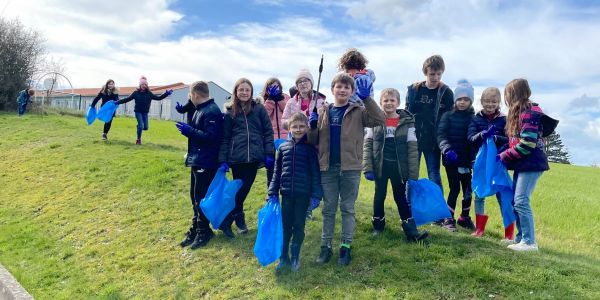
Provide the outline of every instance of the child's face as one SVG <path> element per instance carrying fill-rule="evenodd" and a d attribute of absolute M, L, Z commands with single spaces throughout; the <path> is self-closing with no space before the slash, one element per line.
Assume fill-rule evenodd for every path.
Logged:
<path fill-rule="evenodd" d="M 381 99 L 380 103 L 383 109 L 386 114 L 391 114 L 395 113 L 397 108 L 399 105 L 399 100 L 394 97 L 391 95 L 383 95 Z"/>
<path fill-rule="evenodd" d="M 483 112 L 488 115 L 494 113 L 499 109 L 500 101 L 500 95 L 495 93 L 493 94 L 485 96 L 487 97 L 482 97 L 481 101 L 483 108 Z"/>
<path fill-rule="evenodd" d="M 335 99 L 335 103 L 344 105 L 348 102 L 350 97 L 353 95 L 354 91 L 350 85 L 339 82 L 335 84 L 333 88 L 332 87 L 332 92 Z"/>
<path fill-rule="evenodd" d="M 111 82 L 108 83 L 107 86 L 109 89 L 113 89 L 115 87 L 115 83 L 111 81 Z"/>
<path fill-rule="evenodd" d="M 305 95 L 309 94 L 312 90 L 312 85 L 310 80 L 306 78 L 300 78 L 296 83 L 296 87 L 300 94 Z"/>
<path fill-rule="evenodd" d="M 147 83 L 144 83 L 140 84 L 140 89 L 143 90 L 147 90 L 148 88 L 148 87 Z"/>
<path fill-rule="evenodd" d="M 290 128 L 292 135 L 292 137 L 296 140 L 300 140 L 306 133 L 308 128 L 306 123 L 299 121 L 295 121 L 290 123 Z"/>
<path fill-rule="evenodd" d="M 244 102 L 248 101 L 251 97 L 252 95 L 252 91 L 250 85 L 245 82 L 244 82 L 237 87 L 236 91 L 236 95 L 239 100 L 243 102 Z"/>
<path fill-rule="evenodd" d="M 438 85 L 441 81 L 442 76 L 443 72 L 442 70 L 435 70 L 435 71 L 430 68 L 427 68 L 426 77 L 426 83 L 429 87 L 430 86 Z"/>
<path fill-rule="evenodd" d="M 458 110 L 464 110 L 468 109 L 470 105 L 470 101 L 468 97 L 463 97 L 458 99 L 457 99 L 455 103 Z"/>

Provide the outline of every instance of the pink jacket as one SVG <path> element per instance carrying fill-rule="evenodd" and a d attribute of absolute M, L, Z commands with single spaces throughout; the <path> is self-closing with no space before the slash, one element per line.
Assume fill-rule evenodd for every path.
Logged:
<path fill-rule="evenodd" d="M 288 133 L 287 126 L 285 129 L 282 125 L 284 110 L 287 106 L 286 104 L 290 98 L 287 94 L 283 93 L 284 99 L 276 103 L 275 101 L 268 99 L 264 100 L 263 104 L 266 110 L 271 122 L 274 134 L 274 139 L 288 139 Z M 277 133 L 279 128 L 279 134 Z"/>
<path fill-rule="evenodd" d="M 301 111 L 301 101 L 299 98 L 299 94 L 296 95 L 288 101 L 283 112 L 283 114 L 281 122 L 284 128 L 288 130 L 287 120 L 295 113 Z M 318 109 L 326 104 L 325 100 L 325 96 L 319 93 L 316 103 Z M 308 110 L 304 111 L 308 117 L 313 110 L 315 106 L 315 101 L 311 101 Z"/>

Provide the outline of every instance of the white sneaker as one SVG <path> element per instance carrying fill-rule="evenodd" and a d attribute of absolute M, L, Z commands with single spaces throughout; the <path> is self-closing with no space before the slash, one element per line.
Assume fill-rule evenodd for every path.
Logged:
<path fill-rule="evenodd" d="M 515 240 L 507 239 L 505 238 L 500 241 L 501 246 L 502 245 L 507 245 L 505 246 L 516 244 Z"/>
<path fill-rule="evenodd" d="M 519 242 L 521 243 L 509 245 L 507 248 L 516 251 L 538 251 L 538 247 L 537 244 L 527 244 L 523 241 Z"/>

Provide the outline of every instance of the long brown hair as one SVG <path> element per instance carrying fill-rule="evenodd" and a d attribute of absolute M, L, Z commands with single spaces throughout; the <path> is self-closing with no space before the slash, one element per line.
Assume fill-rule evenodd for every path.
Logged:
<path fill-rule="evenodd" d="M 104 85 L 102 87 L 100 91 L 100 93 L 107 95 L 117 94 L 118 92 L 116 85 L 114 88 L 110 89 L 108 88 L 108 84 L 112 82 L 114 85 L 114 80 L 110 79 L 108 79 Z"/>
<path fill-rule="evenodd" d="M 265 84 L 260 95 L 262 96 L 264 100 L 267 100 L 269 95 L 268 94 L 268 89 L 271 85 L 276 83 L 280 88 L 280 90 L 284 91 L 283 90 L 282 85 L 279 79 L 274 77 L 268 79 Z"/>
<path fill-rule="evenodd" d="M 243 111 L 246 115 L 250 112 L 252 108 L 252 104 L 253 86 L 249 79 L 245 78 L 241 78 L 236 81 L 234 86 L 233 91 L 231 98 L 232 99 L 230 104 L 233 113 L 233 117 L 237 117 Z M 239 86 L 244 83 L 250 84 L 251 92 L 250 98 L 247 102 L 242 102 L 237 96 L 237 90 Z"/>
<path fill-rule="evenodd" d="M 504 99 L 505 103 L 509 109 L 507 119 L 506 132 L 508 136 L 517 136 L 521 129 L 521 124 L 520 115 L 525 111 L 531 107 L 530 99 L 531 91 L 527 79 L 518 78 L 510 81 L 506 86 L 504 90 Z"/>

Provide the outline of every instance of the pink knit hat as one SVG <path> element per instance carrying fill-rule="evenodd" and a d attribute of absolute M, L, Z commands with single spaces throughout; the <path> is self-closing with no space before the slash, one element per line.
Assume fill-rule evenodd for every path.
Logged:
<path fill-rule="evenodd" d="M 148 84 L 147 79 L 144 75 L 142 75 L 139 80 L 139 85 L 146 84 L 146 85 Z"/>

